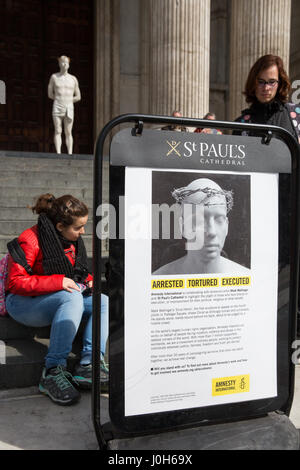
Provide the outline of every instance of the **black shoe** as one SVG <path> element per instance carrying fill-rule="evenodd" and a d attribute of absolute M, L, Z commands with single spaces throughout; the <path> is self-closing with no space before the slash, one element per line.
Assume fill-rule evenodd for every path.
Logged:
<path fill-rule="evenodd" d="M 73 378 L 78 384 L 79 388 L 86 389 L 91 389 L 92 385 L 92 364 L 83 365 L 79 363 L 76 368 L 74 373 Z M 100 382 L 101 392 L 104 393 L 108 391 L 109 377 L 109 373 L 108 368 L 103 359 L 100 362 Z"/>
<path fill-rule="evenodd" d="M 104 359 L 102 355 L 102 357 L 100 361 L 100 387 L 101 393 L 108 393 L 109 387 L 109 369 L 107 364 L 106 364 Z"/>
<path fill-rule="evenodd" d="M 40 381 L 39 388 L 40 392 L 44 394 L 49 396 L 52 401 L 59 405 L 71 405 L 75 403 L 80 399 L 81 395 L 74 387 L 69 379 L 71 375 L 64 367 L 59 365 L 57 367 L 50 369 L 48 373 L 46 373 L 46 369 L 43 370 L 42 376 Z"/>
<path fill-rule="evenodd" d="M 74 379 L 78 385 L 79 388 L 86 389 L 91 389 L 92 385 L 92 365 L 90 364 L 84 365 L 78 364 L 75 369 L 73 376 Z"/>

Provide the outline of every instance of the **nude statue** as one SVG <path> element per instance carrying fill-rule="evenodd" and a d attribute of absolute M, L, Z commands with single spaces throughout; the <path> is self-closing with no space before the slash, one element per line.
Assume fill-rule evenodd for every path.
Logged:
<path fill-rule="evenodd" d="M 70 58 L 66 56 L 60 56 L 58 60 L 60 71 L 51 75 L 48 86 L 48 97 L 53 100 L 52 114 L 54 126 L 54 142 L 56 151 L 59 155 L 61 153 L 62 137 L 62 127 L 64 126 L 65 137 L 68 154 L 72 154 L 73 150 L 73 143 L 72 130 L 74 119 L 74 103 L 80 101 L 81 97 L 78 81 L 76 77 L 68 73 L 68 71 L 70 64 Z"/>

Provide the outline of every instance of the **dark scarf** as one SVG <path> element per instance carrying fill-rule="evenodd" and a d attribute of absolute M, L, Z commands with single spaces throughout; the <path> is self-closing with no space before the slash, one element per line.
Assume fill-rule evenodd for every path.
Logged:
<path fill-rule="evenodd" d="M 88 274 L 86 249 L 85 248 L 84 243 L 81 237 L 74 243 L 76 250 L 76 254 L 75 265 L 73 266 L 67 257 L 64 251 L 64 248 L 68 248 L 72 243 L 60 236 L 58 234 L 53 224 L 46 214 L 42 213 L 38 219 L 38 236 L 43 255 L 43 261 L 42 261 L 44 273 L 45 275 L 62 274 L 76 282 L 83 283 Z"/>
<path fill-rule="evenodd" d="M 295 137 L 298 143 L 298 137 L 295 129 L 291 121 L 289 111 L 285 105 L 279 100 L 275 99 L 270 103 L 263 104 L 257 101 L 255 101 L 249 109 L 242 112 L 247 115 L 247 111 L 251 116 L 251 123 L 272 125 L 281 127 L 285 129 L 291 133 Z"/>

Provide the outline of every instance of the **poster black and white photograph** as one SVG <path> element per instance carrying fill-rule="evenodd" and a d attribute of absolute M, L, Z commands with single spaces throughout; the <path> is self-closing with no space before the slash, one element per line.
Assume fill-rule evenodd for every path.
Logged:
<path fill-rule="evenodd" d="M 221 273 L 249 272 L 251 268 L 251 230 L 250 175 L 189 172 L 161 171 L 152 171 L 152 275 L 163 275 Z"/>
<path fill-rule="evenodd" d="M 125 171 L 125 211 L 129 219 L 125 229 L 125 270 L 124 274 L 126 347 L 125 364 L 126 375 L 125 416 L 133 416 L 275 397 L 277 393 L 276 359 L 278 286 L 278 174 L 257 172 L 207 171 L 188 169 L 168 169 L 127 167 Z M 228 390 L 222 386 L 229 377 L 238 387 Z M 262 360 L 268 354 L 268 361 Z"/>

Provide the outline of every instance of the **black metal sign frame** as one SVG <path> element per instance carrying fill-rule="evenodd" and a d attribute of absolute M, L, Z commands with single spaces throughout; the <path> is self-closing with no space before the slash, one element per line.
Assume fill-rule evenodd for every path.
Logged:
<path fill-rule="evenodd" d="M 154 116 L 135 114 L 126 114 L 113 119 L 103 129 L 98 138 L 95 151 L 94 172 L 93 225 L 93 266 L 94 278 L 93 301 L 93 369 L 92 414 L 95 431 L 100 448 L 105 449 L 109 439 L 174 430 L 181 428 L 260 416 L 276 410 L 288 415 L 292 404 L 294 387 L 294 365 L 291 360 L 293 351 L 292 345 L 296 332 L 296 317 L 298 297 L 299 221 L 299 147 L 290 133 L 280 127 L 228 122 Z M 138 416 L 124 417 L 124 369 L 113 361 L 110 365 L 110 405 L 113 424 L 109 423 L 101 423 L 100 411 L 101 407 L 100 384 L 100 340 L 101 284 L 102 264 L 101 241 L 96 235 L 97 225 L 100 220 L 97 209 L 102 203 L 102 188 L 104 143 L 113 129 L 122 124 L 134 124 L 132 131 L 133 138 L 142 133 L 144 124 L 164 125 L 169 124 L 195 127 L 224 129 L 241 133 L 246 131 L 261 138 L 264 145 L 268 146 L 273 136 L 283 142 L 289 150 L 291 161 L 291 174 L 279 175 L 279 188 L 288 188 L 288 192 L 282 190 L 279 195 L 279 204 L 282 208 L 289 207 L 290 212 L 289 227 L 289 314 L 287 319 L 278 326 L 278 351 L 277 355 L 278 373 L 278 397 L 272 399 L 254 400 L 247 406 L 236 403 L 204 407 L 204 413 L 197 413 L 195 409 L 181 410 Z M 114 249 L 119 255 L 119 264 L 118 269 L 122 275 L 115 277 L 114 290 L 120 294 L 124 293 L 122 274 L 124 279 L 124 240 L 114 240 Z M 124 195 L 124 166 L 114 167 L 115 182 L 118 186 L 118 195 Z M 114 359 L 114 331 L 110 328 L 110 354 Z M 118 340 L 124 348 L 123 330 L 121 325 L 118 332 Z M 284 231 L 281 215 L 279 208 L 279 223 L 280 231 Z M 118 318 L 123 322 L 124 310 L 118 313 Z M 114 319 L 110 319 L 110 326 L 114 328 Z M 121 360 L 124 360 L 124 349 L 121 353 Z M 278 290 L 280 288 L 280 272 L 279 274 Z"/>

